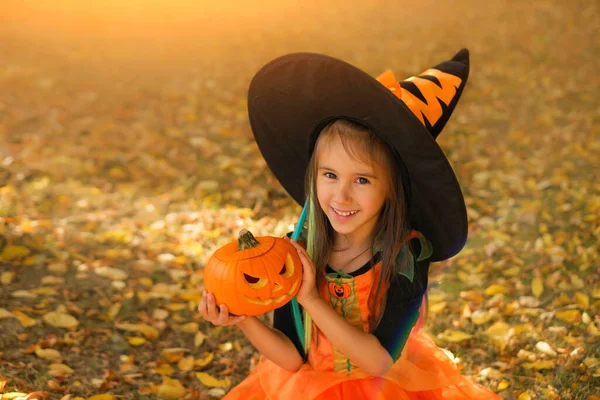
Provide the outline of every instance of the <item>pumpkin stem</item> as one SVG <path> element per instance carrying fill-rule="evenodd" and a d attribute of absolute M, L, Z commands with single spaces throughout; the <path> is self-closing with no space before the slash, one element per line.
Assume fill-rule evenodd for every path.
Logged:
<path fill-rule="evenodd" d="M 238 250 L 244 250 L 253 248 L 259 246 L 260 244 L 252 234 L 251 232 L 246 229 L 242 229 L 239 233 L 238 240 Z"/>

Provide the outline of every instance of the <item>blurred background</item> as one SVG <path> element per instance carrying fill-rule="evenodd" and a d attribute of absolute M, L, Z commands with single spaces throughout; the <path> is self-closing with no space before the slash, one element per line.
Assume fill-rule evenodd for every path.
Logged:
<path fill-rule="evenodd" d="M 450 58 L 463 46 L 471 51 L 471 74 L 461 101 L 439 140 L 463 187 L 469 212 L 470 234 L 466 249 L 453 259 L 432 267 L 432 311 L 429 328 L 439 344 L 456 353 L 464 372 L 509 398 L 593 398 L 599 391 L 599 325 L 598 239 L 600 235 L 600 131 L 598 60 L 600 53 L 600 3 L 594 0 L 524 2 L 511 0 L 401 1 L 207 1 L 123 0 L 119 1 L 3 0 L 0 15 L 0 268 L 2 275 L 0 306 L 15 318 L 0 317 L 0 327 L 10 334 L 0 341 L 0 384 L 4 375 L 6 390 L 50 390 L 89 395 L 101 390 L 150 396 L 181 381 L 189 398 L 220 395 L 246 375 L 258 356 L 235 329 L 216 330 L 199 320 L 195 308 L 202 285 L 201 269 L 215 249 L 235 238 L 240 227 L 249 227 L 255 235 L 281 235 L 291 230 L 300 210 L 272 177 L 254 142 L 247 118 L 246 95 L 250 79 L 261 66 L 277 56 L 296 51 L 322 52 L 343 59 L 376 76 L 389 67 L 401 80 Z M 30 376 L 17 364 L 22 360 L 45 372 L 48 361 L 17 349 L 43 345 L 66 352 L 71 345 L 47 339 L 64 337 L 66 328 L 41 321 L 51 309 L 76 317 L 79 323 L 66 329 L 86 338 L 90 350 L 105 350 L 90 363 L 75 354 L 63 361 L 77 372 L 57 378 L 53 375 Z M 189 347 L 197 359 L 213 353 L 215 361 L 202 367 L 165 372 L 160 366 L 174 363 L 160 354 L 164 348 Z M 125 322 L 151 325 L 160 332 L 160 339 L 132 345 L 131 331 L 119 328 Z M 230 383 L 210 386 L 193 378 L 190 371 L 205 371 Z"/>

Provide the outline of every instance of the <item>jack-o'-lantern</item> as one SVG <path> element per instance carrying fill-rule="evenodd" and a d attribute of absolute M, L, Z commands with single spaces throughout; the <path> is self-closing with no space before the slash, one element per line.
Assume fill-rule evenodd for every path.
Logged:
<path fill-rule="evenodd" d="M 330 282 L 329 284 L 329 288 L 330 294 L 338 298 L 348 298 L 350 295 L 352 291 L 349 285 L 345 283 Z"/>
<path fill-rule="evenodd" d="M 217 305 L 225 304 L 231 314 L 253 316 L 262 314 L 282 306 L 292 299 L 296 294 L 301 284 L 302 278 L 302 265 L 294 245 L 283 239 L 268 236 L 255 238 L 250 232 L 244 229 L 240 232 L 238 241 L 230 243 L 220 248 L 211 256 L 204 269 L 204 282 L 206 290 L 214 295 Z"/>

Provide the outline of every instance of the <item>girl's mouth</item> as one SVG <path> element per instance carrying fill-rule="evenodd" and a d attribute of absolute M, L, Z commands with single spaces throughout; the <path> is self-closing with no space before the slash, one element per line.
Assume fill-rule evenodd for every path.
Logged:
<path fill-rule="evenodd" d="M 344 220 L 349 218 L 359 212 L 358 210 L 350 211 L 346 211 L 338 210 L 332 207 L 331 206 L 331 211 L 332 209 L 334 215 L 339 219 Z"/>

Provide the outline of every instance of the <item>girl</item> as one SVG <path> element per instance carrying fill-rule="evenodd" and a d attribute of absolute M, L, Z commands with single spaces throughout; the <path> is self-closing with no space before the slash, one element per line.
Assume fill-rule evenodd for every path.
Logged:
<path fill-rule="evenodd" d="M 263 156 L 281 184 L 299 203 L 308 206 L 308 226 L 305 232 L 307 249 L 292 240 L 303 264 L 303 281 L 296 297 L 304 312 L 305 335 L 298 334 L 290 303 L 275 311 L 273 328 L 255 317 L 230 316 L 225 305 L 216 305 L 212 294 L 204 293 L 199 309 L 202 316 L 216 325 L 236 324 L 263 355 L 257 369 L 227 395 L 227 399 L 499 399 L 497 395 L 463 377 L 448 358 L 421 329 L 429 263 L 449 258 L 459 252 L 466 240 L 467 224 L 464 200 L 453 172 L 435 140 L 455 107 L 468 77 L 468 52 L 464 48 L 451 60 L 399 83 L 389 71 L 375 79 L 345 62 L 319 54 L 297 53 L 278 58 L 261 69 L 250 84 L 248 106 L 252 129 Z"/>

